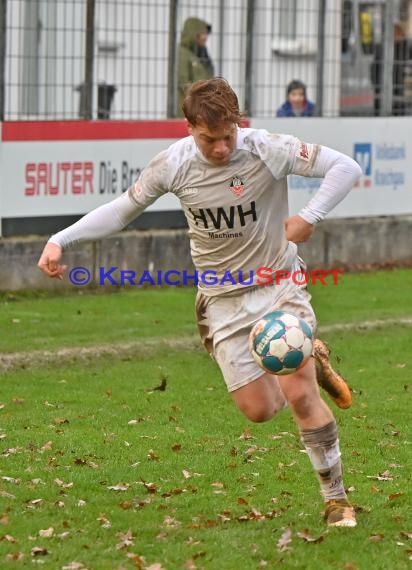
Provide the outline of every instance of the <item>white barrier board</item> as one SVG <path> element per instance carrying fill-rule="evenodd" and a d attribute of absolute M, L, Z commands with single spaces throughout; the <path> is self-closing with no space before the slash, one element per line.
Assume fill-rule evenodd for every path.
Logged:
<path fill-rule="evenodd" d="M 264 128 L 271 132 L 286 133 L 292 134 L 306 142 L 315 142 L 334 148 L 354 158 L 362 167 L 363 175 L 359 183 L 345 199 L 329 214 L 328 218 L 397 215 L 412 213 L 412 123 L 412 117 L 392 118 L 355 118 L 319 119 L 315 118 L 252 120 L 252 127 Z M 289 180 L 290 211 L 294 213 L 304 206 L 318 188 L 320 181 L 314 179 L 292 176 Z"/>
<path fill-rule="evenodd" d="M 57 129 L 58 136 L 53 141 L 53 123 L 25 123 L 19 126 L 16 122 L 12 129 L 3 127 L 0 148 L 0 218 L 19 218 L 40 216 L 81 215 L 119 195 L 135 180 L 150 158 L 187 132 L 182 121 L 168 122 L 156 122 L 156 134 L 152 139 L 153 123 L 128 123 L 128 128 L 123 130 L 106 122 L 104 130 L 97 125 L 94 131 L 89 128 L 82 139 L 82 122 L 75 123 L 76 132 L 71 124 L 66 141 L 64 124 Z M 306 142 L 317 142 L 337 149 L 355 158 L 362 167 L 364 174 L 359 183 L 344 201 L 335 208 L 328 217 L 355 217 L 412 214 L 412 117 L 399 118 L 285 119 L 250 119 L 251 127 L 265 128 L 269 131 L 294 134 Z M 319 185 L 319 180 L 293 176 L 289 178 L 290 212 L 295 213 L 312 197 Z M 174 210 L 181 208 L 176 198 L 170 194 L 163 197 L 150 207 L 147 211 Z M 31 128 L 36 134 L 31 136 Z"/>

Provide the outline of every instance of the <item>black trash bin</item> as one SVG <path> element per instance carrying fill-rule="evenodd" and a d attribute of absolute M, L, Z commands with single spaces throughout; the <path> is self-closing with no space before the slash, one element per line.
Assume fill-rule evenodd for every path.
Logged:
<path fill-rule="evenodd" d="M 99 83 L 98 86 L 98 114 L 97 112 L 98 119 L 110 119 L 111 108 L 115 93 L 117 89 L 114 85 L 110 84 L 103 83 Z"/>
<path fill-rule="evenodd" d="M 117 89 L 113 84 L 99 83 L 98 86 L 98 106 L 97 115 L 98 119 L 110 119 L 111 107 L 115 93 Z M 88 102 L 86 99 L 87 94 L 85 84 L 76 85 L 75 90 L 79 92 L 80 96 L 79 101 L 79 117 L 83 119 L 91 118 L 92 108 L 92 102 Z"/>
<path fill-rule="evenodd" d="M 79 102 L 79 118 L 84 119 L 91 119 L 91 112 L 92 104 L 88 102 L 86 98 L 87 96 L 86 88 L 83 82 L 75 87 L 75 90 L 80 93 Z"/>

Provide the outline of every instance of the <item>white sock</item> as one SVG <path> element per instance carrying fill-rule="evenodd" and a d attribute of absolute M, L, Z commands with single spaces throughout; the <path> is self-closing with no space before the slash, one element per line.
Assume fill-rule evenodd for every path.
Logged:
<path fill-rule="evenodd" d="M 301 430 L 301 438 L 318 478 L 320 485 L 321 494 L 326 502 L 332 499 L 347 499 L 346 493 L 343 485 L 341 455 L 337 431 L 336 420 L 319 428 Z"/>

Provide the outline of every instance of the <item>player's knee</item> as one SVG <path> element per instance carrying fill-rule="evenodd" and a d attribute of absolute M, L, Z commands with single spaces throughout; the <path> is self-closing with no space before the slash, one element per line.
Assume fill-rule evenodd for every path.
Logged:
<path fill-rule="evenodd" d="M 318 406 L 321 401 L 318 388 L 315 377 L 313 364 L 308 364 L 302 369 L 293 374 L 293 378 L 289 377 L 283 385 L 284 393 L 289 405 L 295 416 L 303 420 L 313 415 L 314 411 Z"/>
<path fill-rule="evenodd" d="M 274 406 L 265 404 L 260 406 L 252 406 L 245 403 L 239 407 L 242 413 L 251 421 L 255 423 L 260 423 L 268 421 L 274 417 L 279 410 Z"/>
<path fill-rule="evenodd" d="M 288 402 L 295 415 L 301 419 L 309 418 L 313 413 L 313 406 L 314 404 L 312 395 L 305 392 L 298 392 L 289 397 Z"/>

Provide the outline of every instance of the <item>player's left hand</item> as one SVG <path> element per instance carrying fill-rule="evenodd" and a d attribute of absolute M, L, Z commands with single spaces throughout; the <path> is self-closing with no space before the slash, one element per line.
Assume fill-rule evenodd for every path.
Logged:
<path fill-rule="evenodd" d="M 290 241 L 297 243 L 301 243 L 309 240 L 313 235 L 315 230 L 315 226 L 306 221 L 298 215 L 294 215 L 286 219 L 284 223 L 285 229 L 286 238 Z"/>

